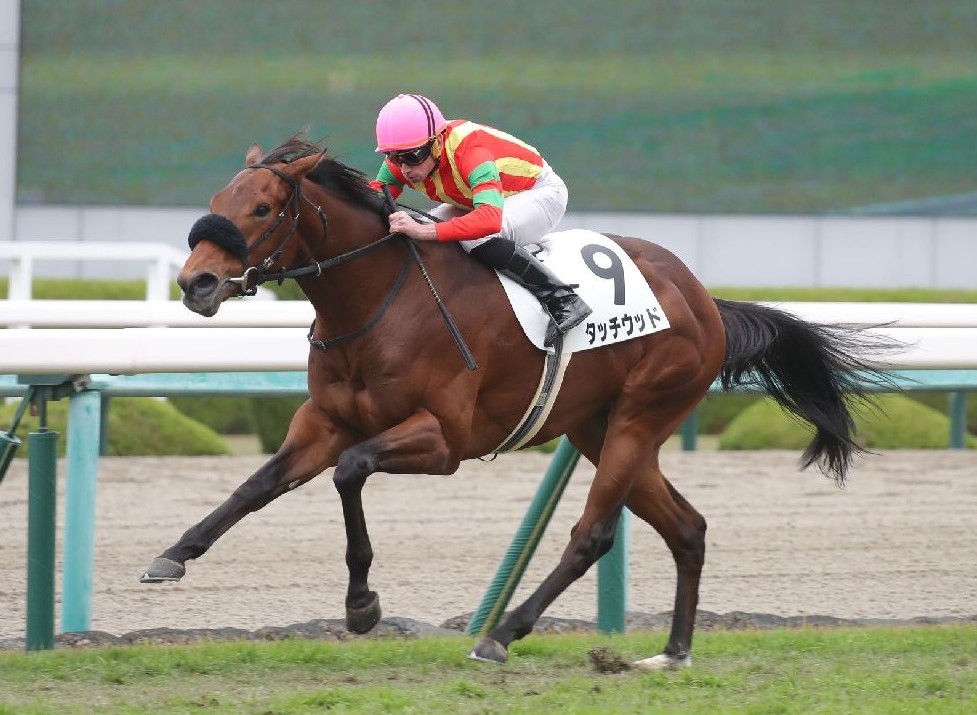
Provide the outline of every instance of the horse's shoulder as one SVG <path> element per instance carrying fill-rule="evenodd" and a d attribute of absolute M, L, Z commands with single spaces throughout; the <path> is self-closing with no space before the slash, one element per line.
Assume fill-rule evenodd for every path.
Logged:
<path fill-rule="evenodd" d="M 494 277 L 493 272 L 481 263 L 472 257 L 456 242 L 438 242 L 424 242 L 422 256 L 424 261 L 429 261 L 431 266 L 436 266 L 447 275 L 464 282 L 470 283 L 487 282 Z"/>

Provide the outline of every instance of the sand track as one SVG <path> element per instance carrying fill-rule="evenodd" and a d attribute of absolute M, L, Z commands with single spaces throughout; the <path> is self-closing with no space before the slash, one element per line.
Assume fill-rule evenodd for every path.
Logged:
<path fill-rule="evenodd" d="M 977 615 L 977 453 L 950 451 L 900 451 L 862 458 L 843 491 L 814 471 L 798 472 L 796 452 L 668 453 L 662 456 L 665 472 L 709 522 L 700 608 L 719 613 L 743 611 L 784 615 L 827 615 L 845 618 L 897 618 Z M 200 561 L 190 563 L 187 577 L 180 584 L 142 585 L 137 580 L 151 559 L 218 504 L 264 460 L 260 457 L 226 458 L 106 458 L 101 461 L 92 628 L 115 634 L 146 628 L 257 628 L 342 616 L 345 587 L 344 540 L 339 502 L 327 474 L 281 499 L 231 529 Z M 550 456 L 530 453 L 503 457 L 491 463 L 468 462 L 452 477 L 374 475 L 363 494 L 375 555 L 371 586 L 379 592 L 385 613 L 435 624 L 473 610 L 478 604 L 548 464 Z M 0 488 L 0 639 L 24 636 L 26 608 L 26 465 L 19 459 Z M 654 613 L 671 609 L 675 570 L 661 539 L 643 523 L 633 520 L 629 609 Z M 593 470 L 580 464 L 514 600 L 521 601 L 560 557 L 569 529 L 581 511 Z M 596 569 L 560 597 L 546 615 L 594 619 Z"/>

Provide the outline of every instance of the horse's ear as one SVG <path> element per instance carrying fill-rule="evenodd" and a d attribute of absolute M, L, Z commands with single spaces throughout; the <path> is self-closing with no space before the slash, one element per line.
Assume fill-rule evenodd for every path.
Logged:
<path fill-rule="evenodd" d="M 323 153 L 319 153 L 297 159 L 289 163 L 287 167 L 287 171 L 290 176 L 295 179 L 302 179 L 316 166 L 323 157 Z"/>
<path fill-rule="evenodd" d="M 246 156 L 245 166 L 251 166 L 257 163 L 263 155 L 262 147 L 257 143 L 252 143 L 248 149 Z"/>

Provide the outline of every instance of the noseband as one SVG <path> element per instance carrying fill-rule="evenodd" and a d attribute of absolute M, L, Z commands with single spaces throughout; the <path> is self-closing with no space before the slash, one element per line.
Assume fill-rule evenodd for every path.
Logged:
<path fill-rule="evenodd" d="M 276 167 L 267 164 L 257 163 L 245 168 L 250 169 L 266 169 L 274 173 L 291 188 L 291 192 L 275 221 L 251 247 L 247 246 L 244 235 L 236 225 L 226 217 L 213 213 L 203 216 L 194 223 L 188 237 L 189 246 L 192 251 L 201 240 L 209 240 L 230 253 L 241 262 L 245 269 L 244 274 L 237 278 L 229 278 L 228 282 L 238 285 L 241 296 L 250 296 L 255 294 L 258 286 L 271 280 L 277 280 L 280 285 L 286 278 L 310 274 L 314 272 L 321 273 L 322 267 L 320 263 L 313 264 L 315 270 L 293 269 L 303 272 L 297 273 L 285 269 L 273 274 L 271 269 L 278 261 L 298 227 L 300 200 L 306 202 L 316 210 L 322 224 L 324 238 L 328 227 L 327 217 L 320 207 L 309 200 L 301 190 L 299 183 Z M 291 224 L 287 233 L 273 253 L 256 266 L 251 266 L 248 256 L 275 233 L 286 219 L 289 211 L 293 214 Z"/>

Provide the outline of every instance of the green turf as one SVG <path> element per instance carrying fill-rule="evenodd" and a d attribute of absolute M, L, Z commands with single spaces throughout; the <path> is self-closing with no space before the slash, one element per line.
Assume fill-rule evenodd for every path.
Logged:
<path fill-rule="evenodd" d="M 366 640 L 344 643 L 301 641 L 214 644 L 183 647 L 142 647 L 0 655 L 0 714 L 76 713 L 126 715 L 132 713 L 223 713 L 272 715 L 325 713 L 804 713 L 972 713 L 977 706 L 977 628 L 971 626 L 704 633 L 697 637 L 694 667 L 677 673 L 596 672 L 587 655 L 595 647 L 625 662 L 653 655 L 663 646 L 664 634 L 532 636 L 513 645 L 509 662 L 503 666 L 472 662 L 464 657 L 472 639 Z"/>

